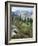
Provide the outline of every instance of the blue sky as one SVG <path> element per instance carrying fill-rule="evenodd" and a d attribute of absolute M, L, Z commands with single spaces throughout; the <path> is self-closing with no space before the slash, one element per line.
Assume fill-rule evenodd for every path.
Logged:
<path fill-rule="evenodd" d="M 20 10 L 20 11 L 22 10 L 25 11 L 23 10 L 31 12 L 32 10 L 32 8 L 26 7 L 11 7 L 11 11 L 14 12 L 12 11 Z"/>

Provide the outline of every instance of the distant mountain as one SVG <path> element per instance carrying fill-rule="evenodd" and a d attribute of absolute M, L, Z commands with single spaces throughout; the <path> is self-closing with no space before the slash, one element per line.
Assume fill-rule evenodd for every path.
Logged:
<path fill-rule="evenodd" d="M 32 10 L 31 12 L 27 11 L 21 11 L 22 14 L 27 15 L 32 15 Z"/>
<path fill-rule="evenodd" d="M 15 12 L 11 12 L 11 15 L 16 16 L 18 15 L 19 17 L 20 15 L 21 14 L 28 16 L 31 16 L 32 14 L 32 10 L 31 12 L 24 10 L 26 11 L 22 10 L 16 10 Z"/>

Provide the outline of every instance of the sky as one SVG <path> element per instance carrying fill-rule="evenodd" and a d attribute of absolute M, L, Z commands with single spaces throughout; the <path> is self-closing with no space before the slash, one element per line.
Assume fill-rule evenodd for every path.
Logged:
<path fill-rule="evenodd" d="M 32 14 L 31 14 L 33 9 L 28 7 L 11 7 L 11 11 L 16 13 L 15 14 L 15 15 L 19 15 L 19 13 L 25 13 L 27 14 L 27 18 L 29 14 L 29 16 L 30 18 Z M 22 18 L 26 17 L 24 16 L 26 15 L 23 16 L 22 14 Z M 21 12 L 19 12 L 19 11 L 20 11 Z M 28 11 L 28 12 L 27 13 L 27 11 Z"/>
<path fill-rule="evenodd" d="M 11 11 L 14 12 L 12 11 L 16 12 L 14 11 L 19 10 L 21 11 L 22 10 L 25 11 L 23 10 L 31 12 L 32 10 L 32 8 L 26 7 L 11 7 Z"/>

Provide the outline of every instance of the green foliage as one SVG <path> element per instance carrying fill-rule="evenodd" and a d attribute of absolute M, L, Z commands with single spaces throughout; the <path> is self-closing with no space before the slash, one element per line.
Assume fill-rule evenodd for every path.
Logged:
<path fill-rule="evenodd" d="M 30 23 L 34 22 L 33 21 L 31 17 L 30 19 Z"/>
<path fill-rule="evenodd" d="M 20 17 L 16 17 L 15 21 L 16 20 L 15 26 L 16 25 L 19 30 L 20 34 L 18 34 L 15 36 L 13 37 L 16 38 L 22 38 L 27 36 L 28 37 L 32 37 L 32 25 L 33 21 L 32 18 L 27 18 L 27 21 L 25 17 L 25 20 L 22 20 L 21 17 L 20 15 Z M 21 35 L 21 33 L 22 33 L 22 34 Z M 20 36 L 19 37 L 19 35 L 20 35 Z"/>
<path fill-rule="evenodd" d="M 19 23 L 16 23 L 17 28 L 18 26 L 19 31 L 25 35 L 28 35 L 28 37 L 32 37 L 32 31 L 31 24 L 27 25 L 28 24 L 21 21 L 17 22 Z"/>
<path fill-rule="evenodd" d="M 27 18 L 27 22 L 29 22 L 29 18 Z"/>

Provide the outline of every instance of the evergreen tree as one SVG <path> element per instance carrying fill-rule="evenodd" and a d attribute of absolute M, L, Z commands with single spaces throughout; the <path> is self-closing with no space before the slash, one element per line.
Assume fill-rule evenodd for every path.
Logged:
<path fill-rule="evenodd" d="M 33 21 L 31 17 L 30 20 L 31 26 Z"/>

